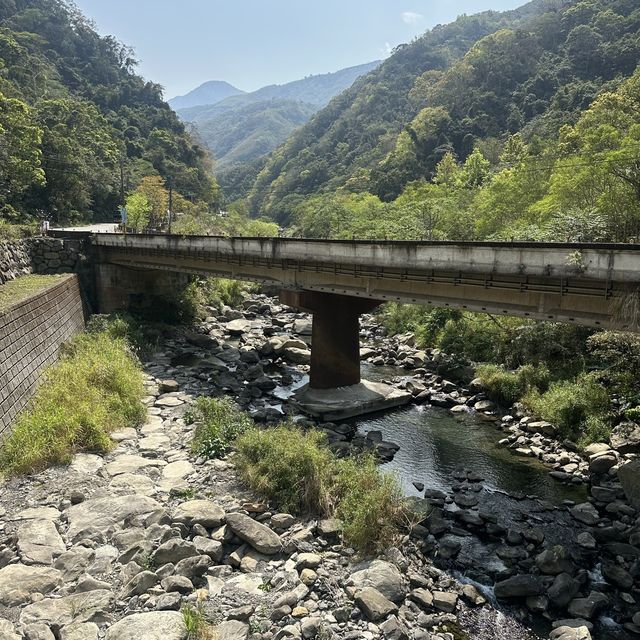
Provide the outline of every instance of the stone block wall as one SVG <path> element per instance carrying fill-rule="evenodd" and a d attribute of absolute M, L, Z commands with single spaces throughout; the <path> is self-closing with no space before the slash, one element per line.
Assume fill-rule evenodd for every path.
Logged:
<path fill-rule="evenodd" d="M 84 259 L 82 244 L 80 240 L 35 237 L 25 239 L 6 241 L 0 241 L 0 284 L 29 273 L 51 274 L 73 272 L 77 271 Z"/>
<path fill-rule="evenodd" d="M 85 314 L 77 275 L 70 274 L 47 289 L 19 303 L 0 315 L 0 440 L 9 433 L 10 428 L 19 412 L 24 409 L 36 388 L 44 369 L 57 360 L 60 347 L 64 342 L 85 328 Z M 56 259 L 43 256 L 46 261 Z"/>

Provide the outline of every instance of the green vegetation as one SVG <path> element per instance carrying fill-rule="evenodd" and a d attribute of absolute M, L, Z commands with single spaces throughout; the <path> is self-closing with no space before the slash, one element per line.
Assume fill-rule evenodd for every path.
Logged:
<path fill-rule="evenodd" d="M 29 274 L 24 275 L 0 285 L 0 313 L 3 313 L 16 304 L 56 284 L 66 277 L 65 275 L 41 275 Z"/>
<path fill-rule="evenodd" d="M 639 236 L 640 224 L 637 170 L 640 72 L 635 72 L 640 53 L 640 11 L 629 0 L 571 0 L 562 3 L 536 0 L 515 11 L 464 16 L 402 47 L 367 77 L 360 79 L 274 152 L 258 177 L 249 198 L 253 208 L 280 221 L 292 221 L 299 235 L 443 239 L 626 240 Z"/>
<path fill-rule="evenodd" d="M 199 283 L 199 290 L 201 298 L 201 303 L 221 309 L 225 305 L 235 308 L 240 306 L 248 293 L 255 292 L 257 286 L 251 283 L 236 280 L 209 278 Z"/>
<path fill-rule="evenodd" d="M 389 304 L 380 311 L 380 319 L 390 334 L 414 331 L 419 347 L 437 348 L 455 357 L 463 364 L 477 363 L 476 372 L 490 397 L 507 406 L 521 400 L 532 414 L 555 425 L 562 436 L 577 441 L 582 447 L 594 441 L 606 440 L 614 426 L 623 419 L 640 420 L 640 337 L 634 333 L 595 330 L 569 324 L 540 322 L 439 309 L 430 311 L 423 307 Z"/>
<path fill-rule="evenodd" d="M 600 423 L 596 429 L 598 437 L 602 435 L 602 427 L 610 409 L 610 399 L 608 394 L 593 374 L 582 374 L 574 381 L 565 380 L 552 383 L 547 392 L 541 393 L 533 388 L 528 391 L 523 399 L 524 404 L 535 414 L 555 425 L 562 436 L 574 439 L 587 436 L 594 431 L 594 419 Z M 583 434 L 584 426 L 591 427 Z"/>
<path fill-rule="evenodd" d="M 49 368 L 27 409 L 17 420 L 13 431 L 3 443 L 0 453 L 0 470 L 8 475 L 34 472 L 54 464 L 68 463 L 77 451 L 107 452 L 111 447 L 110 432 L 116 429 L 137 425 L 144 418 L 145 410 L 141 402 L 144 390 L 141 371 L 125 340 L 111 337 L 107 332 L 81 334 L 69 343 L 58 363 Z"/>
<path fill-rule="evenodd" d="M 225 456 L 234 441 L 251 427 L 253 423 L 246 413 L 240 411 L 230 399 L 225 398 L 219 399 L 200 397 L 186 417 L 187 422 L 196 424 L 195 434 L 191 445 L 192 451 L 198 455 L 210 458 L 221 458 Z"/>
<path fill-rule="evenodd" d="M 184 604 L 180 610 L 183 618 L 185 629 L 187 633 L 186 640 L 215 640 L 219 637 L 214 628 L 208 622 L 204 612 L 204 605 L 203 600 L 199 598 L 195 606 L 189 603 Z"/>
<path fill-rule="evenodd" d="M 290 134 L 306 122 L 335 96 L 351 85 L 360 76 L 375 68 L 379 64 L 375 62 L 346 69 L 333 73 L 307 77 L 301 80 L 279 85 L 271 85 L 250 93 L 238 95 L 238 91 L 215 82 L 207 83 L 194 92 L 193 99 L 198 100 L 192 108 L 182 108 L 186 100 L 180 99 L 171 102 L 182 119 L 190 123 L 216 160 L 215 173 L 227 201 L 230 202 L 247 195 L 260 170 L 264 167 L 267 155 L 288 138 Z M 217 96 L 222 95 L 220 89 L 237 94 L 222 100 Z"/>
<path fill-rule="evenodd" d="M 101 37 L 73 4 L 58 0 L 1 0 L 0 5 L 0 147 L 0 220 L 19 222 L 46 217 L 58 224 L 86 220 L 112 220 L 118 206 L 145 176 L 161 176 L 179 193 L 205 207 L 215 207 L 221 197 L 204 151 L 190 140 L 183 125 L 162 98 L 162 88 L 134 74 L 136 63 L 133 52 L 111 36 Z"/>
<path fill-rule="evenodd" d="M 304 432 L 292 426 L 283 425 L 273 429 L 263 430 L 255 428 L 249 430 L 236 441 L 238 454 L 235 460 L 240 473 L 250 487 L 278 504 L 280 508 L 299 513 L 312 513 L 324 516 L 337 516 L 342 520 L 344 541 L 363 553 L 372 553 L 388 545 L 397 534 L 401 516 L 401 493 L 394 479 L 380 472 L 372 456 L 344 460 L 336 459 L 327 446 L 322 433 L 315 431 Z"/>
<path fill-rule="evenodd" d="M 550 376 L 548 369 L 543 365 L 537 366 L 525 365 L 512 372 L 500 365 L 487 364 L 479 366 L 476 370 L 476 375 L 481 381 L 488 395 L 492 398 L 502 403 L 513 404 L 530 391 L 544 391 L 548 388 Z"/>

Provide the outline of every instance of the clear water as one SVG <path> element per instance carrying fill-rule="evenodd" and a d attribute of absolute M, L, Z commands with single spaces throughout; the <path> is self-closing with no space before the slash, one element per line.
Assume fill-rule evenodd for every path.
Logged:
<path fill-rule="evenodd" d="M 412 482 L 421 482 L 428 488 L 449 491 L 455 482 L 452 472 L 464 468 L 484 477 L 483 485 L 489 490 L 533 496 L 557 506 L 565 499 L 584 501 L 586 494 L 584 487 L 561 484 L 549 476 L 549 469 L 537 460 L 518 456 L 496 444 L 506 435 L 495 424 L 473 414 L 454 414 L 443 408 L 411 406 L 404 408 L 355 420 L 359 432 L 365 434 L 373 430 L 382 431 L 383 439 L 401 446 L 394 459 L 382 467 L 396 475 L 407 495 L 419 495 Z M 363 370 L 364 377 L 375 380 L 386 379 L 396 376 L 402 370 L 365 366 Z"/>

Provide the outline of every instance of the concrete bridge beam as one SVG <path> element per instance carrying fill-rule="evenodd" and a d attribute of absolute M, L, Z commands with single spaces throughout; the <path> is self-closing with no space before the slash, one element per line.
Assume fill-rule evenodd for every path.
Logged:
<path fill-rule="evenodd" d="M 287 305 L 313 314 L 310 381 L 310 388 L 320 390 L 357 385 L 361 382 L 360 365 L 359 316 L 372 310 L 379 305 L 379 301 L 334 294 L 306 291 L 283 290 L 280 295 L 280 300 Z"/>

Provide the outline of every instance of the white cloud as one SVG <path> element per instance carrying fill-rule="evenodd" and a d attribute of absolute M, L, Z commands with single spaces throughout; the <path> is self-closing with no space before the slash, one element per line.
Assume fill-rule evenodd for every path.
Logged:
<path fill-rule="evenodd" d="M 409 25 L 414 25 L 418 23 L 423 19 L 423 15 L 415 12 L 410 11 L 406 11 L 401 14 L 402 21 Z"/>

